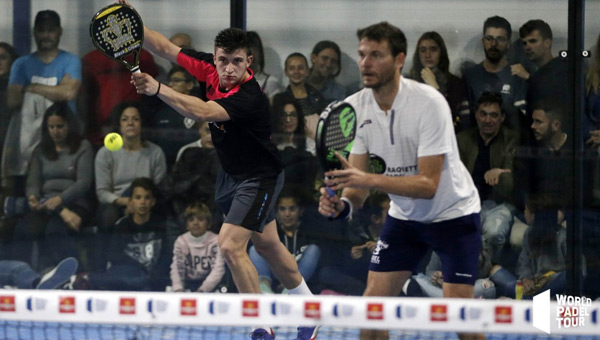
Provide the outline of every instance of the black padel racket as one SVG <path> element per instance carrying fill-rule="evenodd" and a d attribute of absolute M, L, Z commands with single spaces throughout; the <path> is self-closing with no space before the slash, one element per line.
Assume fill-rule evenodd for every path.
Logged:
<path fill-rule="evenodd" d="M 346 158 L 349 156 L 355 136 L 357 119 L 355 110 L 349 103 L 340 101 L 330 103 L 325 110 L 321 113 L 317 127 L 316 136 L 316 147 L 317 157 L 323 170 L 326 172 L 330 170 L 342 168 L 342 164 L 334 154 L 336 151 Z M 330 188 L 326 188 L 331 197 L 335 194 Z"/>
<path fill-rule="evenodd" d="M 102 9 L 95 14 L 90 23 L 90 36 L 93 43 L 98 50 L 108 57 L 122 64 L 126 67 L 133 73 L 139 73 L 139 56 L 142 48 L 144 36 L 144 26 L 141 18 L 135 9 L 129 6 L 121 4 L 112 4 Z"/>

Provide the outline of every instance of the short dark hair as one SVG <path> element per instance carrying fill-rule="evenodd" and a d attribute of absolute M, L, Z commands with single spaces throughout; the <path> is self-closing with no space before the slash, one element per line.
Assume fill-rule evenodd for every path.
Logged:
<path fill-rule="evenodd" d="M 167 78 L 169 81 L 173 74 L 179 72 L 183 73 L 186 82 L 193 82 L 195 79 L 186 69 L 178 65 L 177 65 L 173 67 L 172 67 L 169 72 Z"/>
<path fill-rule="evenodd" d="M 519 29 L 520 38 L 524 38 L 535 30 L 539 31 L 540 34 L 543 39 L 548 39 L 552 40 L 553 36 L 551 28 L 548 23 L 540 19 L 534 19 L 528 21 L 523 25 Z"/>
<path fill-rule="evenodd" d="M 248 38 L 247 33 L 241 29 L 232 27 L 223 30 L 218 33 L 215 39 L 215 44 L 214 42 L 215 49 L 219 48 L 223 49 L 225 53 L 229 54 L 234 52 L 239 49 L 245 49 L 248 56 L 252 55 L 250 47 L 250 42 Z"/>
<path fill-rule="evenodd" d="M 551 120 L 557 120 L 563 123 L 566 116 L 566 108 L 563 101 L 553 98 L 547 98 L 535 102 L 533 106 L 533 110 L 539 110 L 544 111 L 547 117 Z"/>
<path fill-rule="evenodd" d="M 335 42 L 328 40 L 322 40 L 324 41 L 319 41 L 313 48 L 311 55 L 317 55 L 322 51 L 329 48 L 334 50 L 337 54 L 338 55 L 337 66 L 337 72 L 332 76 L 335 77 L 341 72 L 341 51 L 339 47 Z"/>
<path fill-rule="evenodd" d="M 483 34 L 485 34 L 486 29 L 491 27 L 496 28 L 500 28 L 504 29 L 507 33 L 507 36 L 509 40 L 510 40 L 512 32 L 512 29 L 510 24 L 507 19 L 504 18 L 496 15 L 488 18 L 485 20 L 483 28 Z"/>
<path fill-rule="evenodd" d="M 132 107 L 137 109 L 139 113 L 141 121 L 143 127 L 144 120 L 142 116 L 142 112 L 140 103 L 136 101 L 123 101 L 114 106 L 111 112 L 110 119 L 111 124 L 112 128 L 112 132 L 120 133 L 119 129 L 120 127 L 120 120 L 123 113 L 127 108 Z"/>
<path fill-rule="evenodd" d="M 146 177 L 138 177 L 130 184 L 131 194 L 133 195 L 134 190 L 139 187 L 145 189 L 145 190 L 150 192 L 154 198 L 156 198 L 158 193 L 158 189 L 156 185 L 150 178 Z"/>
<path fill-rule="evenodd" d="M 357 36 L 359 40 L 366 39 L 378 42 L 382 42 L 383 40 L 387 40 L 390 46 L 391 53 L 394 57 L 401 53 L 407 54 L 407 41 L 403 32 L 397 27 L 388 23 L 387 20 L 379 23 L 368 26 L 368 27 L 357 30 Z"/>
<path fill-rule="evenodd" d="M 477 108 L 483 104 L 498 104 L 500 108 L 502 108 L 503 100 L 503 99 L 500 93 L 494 92 L 483 92 L 479 98 L 477 102 Z"/>

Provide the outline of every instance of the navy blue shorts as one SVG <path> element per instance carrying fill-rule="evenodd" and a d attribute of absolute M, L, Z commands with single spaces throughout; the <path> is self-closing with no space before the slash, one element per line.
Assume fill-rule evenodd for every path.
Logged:
<path fill-rule="evenodd" d="M 429 248 L 433 249 L 441 258 L 444 282 L 473 285 L 478 277 L 478 260 L 482 245 L 480 215 L 477 213 L 450 220 L 428 224 L 412 221 L 399 220 L 388 215 L 385 222 L 375 250 L 373 252 L 369 270 L 379 272 L 402 271 L 410 271 L 415 275 L 420 262 L 426 254 Z"/>
<path fill-rule="evenodd" d="M 253 178 L 242 180 L 237 179 L 229 175 L 221 169 L 218 174 L 216 179 L 215 200 L 221 211 L 225 214 L 225 218 L 224 222 L 240 226 L 250 230 L 262 232 L 264 226 L 275 219 L 276 213 L 275 204 L 284 182 L 284 174 L 282 171 L 277 177 L 261 178 Z"/>

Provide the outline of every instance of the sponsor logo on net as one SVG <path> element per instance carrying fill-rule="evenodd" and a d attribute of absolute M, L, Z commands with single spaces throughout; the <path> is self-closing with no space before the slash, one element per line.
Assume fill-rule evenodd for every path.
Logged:
<path fill-rule="evenodd" d="M 59 313 L 67 313 L 72 314 L 70 313 L 75 313 L 76 310 L 75 305 L 75 297 L 73 296 L 61 296 L 59 299 Z"/>
<path fill-rule="evenodd" d="M 124 315 L 132 315 L 136 314 L 136 299 L 134 298 L 120 298 L 119 303 L 119 314 Z"/>
<path fill-rule="evenodd" d="M 304 311 L 304 317 L 307 318 L 320 319 L 321 317 L 321 306 L 320 302 L 305 302 Z"/>
<path fill-rule="evenodd" d="M 180 315 L 183 316 L 193 316 L 197 315 L 197 303 L 195 299 L 181 299 L 180 306 Z"/>
<path fill-rule="evenodd" d="M 533 326 L 549 334 L 551 329 L 551 322 L 555 322 L 556 328 L 560 329 L 584 327 L 589 323 L 590 316 L 592 316 L 591 321 L 595 323 L 595 311 L 591 313 L 592 301 L 590 298 L 584 297 L 556 294 L 556 316 L 555 320 L 551 320 L 550 290 L 546 291 L 535 296 L 533 300 Z"/>

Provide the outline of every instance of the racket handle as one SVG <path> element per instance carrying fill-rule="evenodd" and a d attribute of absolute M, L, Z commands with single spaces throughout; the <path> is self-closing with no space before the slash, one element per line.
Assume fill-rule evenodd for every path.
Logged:
<path fill-rule="evenodd" d="M 327 192 L 330 197 L 332 197 L 336 195 L 335 191 L 333 190 L 329 187 L 325 187 Z"/>
<path fill-rule="evenodd" d="M 136 66 L 130 70 L 132 74 L 133 73 L 141 73 L 140 67 L 138 66 Z"/>

